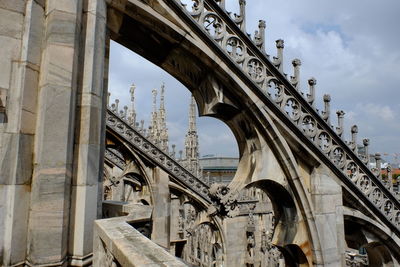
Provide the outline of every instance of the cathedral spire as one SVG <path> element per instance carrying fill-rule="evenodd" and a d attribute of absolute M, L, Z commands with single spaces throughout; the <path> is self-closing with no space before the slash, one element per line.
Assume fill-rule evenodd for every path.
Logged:
<path fill-rule="evenodd" d="M 158 115 L 158 124 L 159 138 L 160 148 L 166 152 L 168 152 L 168 133 L 166 123 L 166 116 L 165 101 L 164 97 L 165 93 L 165 85 L 163 82 L 161 86 L 160 99 L 160 105 Z"/>
<path fill-rule="evenodd" d="M 189 127 L 188 131 L 191 132 L 195 132 L 193 133 L 197 134 L 196 123 L 196 106 L 195 101 L 193 95 L 191 98 L 191 101 L 189 109 Z"/>
<path fill-rule="evenodd" d="M 128 115 L 128 122 L 131 124 L 129 125 L 135 126 L 136 122 L 136 113 L 134 103 L 134 95 L 136 87 L 132 82 L 132 85 L 130 86 L 130 90 L 129 90 L 131 98 L 131 104 L 129 108 Z"/>
<path fill-rule="evenodd" d="M 157 145 L 158 127 L 158 123 L 157 104 L 157 89 L 153 89 L 152 91 L 153 99 L 153 110 L 151 114 L 151 123 L 149 136 L 151 140 L 155 142 Z"/>
<path fill-rule="evenodd" d="M 193 95 L 191 101 L 189 108 L 189 124 L 188 131 L 185 138 L 185 159 L 184 161 L 186 166 L 192 173 L 198 177 L 201 177 L 201 173 L 199 163 L 199 155 L 198 138 L 196 126 L 196 105 Z"/>

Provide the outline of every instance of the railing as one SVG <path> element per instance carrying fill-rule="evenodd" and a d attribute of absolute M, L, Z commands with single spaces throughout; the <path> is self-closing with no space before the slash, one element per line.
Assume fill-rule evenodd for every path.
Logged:
<path fill-rule="evenodd" d="M 190 189 L 197 195 L 208 203 L 212 203 L 208 195 L 208 185 L 196 177 L 149 140 L 140 133 L 126 121 L 108 108 L 106 118 L 106 126 L 111 130 L 118 134 L 118 136 L 122 138 L 129 144 L 142 153 L 146 158 L 162 168 L 168 173 L 170 174 L 172 180 L 177 183 L 181 184 Z M 118 157 L 111 152 L 106 150 L 106 157 L 112 161 L 118 161 Z"/>
<path fill-rule="evenodd" d="M 267 99 L 266 103 L 273 103 L 295 126 L 324 156 L 328 159 L 328 163 L 348 186 L 356 192 L 360 192 L 370 201 L 371 207 L 376 208 L 380 215 L 399 231 L 400 225 L 400 203 L 390 186 L 385 186 L 379 178 L 379 171 L 372 171 L 365 165 L 369 162 L 368 151 L 360 158 L 357 152 L 357 126 L 352 126 L 352 140 L 348 142 L 343 140 L 343 111 L 337 112 L 339 124 L 335 131 L 330 123 L 330 95 L 324 95 L 325 108 L 320 115 L 314 105 L 316 79 L 308 80 L 310 89 L 308 94 L 300 93 L 299 82 L 299 68 L 302 63 L 298 60 L 293 60 L 294 74 L 289 80 L 283 72 L 283 51 L 284 45 L 283 40 L 276 40 L 277 56 L 271 60 L 264 50 L 264 38 L 265 22 L 260 20 L 259 29 L 255 34 L 253 40 L 245 31 L 245 0 L 239 0 L 240 6 L 240 14 L 233 17 L 225 10 L 225 0 L 196 0 L 191 7 L 186 6 L 179 0 L 170 0 L 170 4 L 177 10 L 185 14 L 186 18 L 199 28 L 200 32 L 207 34 L 212 42 L 216 43 L 225 54 L 237 67 L 241 72 L 245 74 Z M 364 139 L 364 148 L 368 147 L 368 140 Z"/>
<path fill-rule="evenodd" d="M 132 212 L 127 216 L 96 220 L 94 224 L 94 239 L 93 266 L 103 267 L 115 267 L 122 266 L 126 267 L 153 266 L 188 266 L 179 259 L 173 256 L 163 248 L 154 243 L 129 224 L 139 223 L 150 220 L 152 209 L 150 206 L 139 205 L 131 206 Z"/>

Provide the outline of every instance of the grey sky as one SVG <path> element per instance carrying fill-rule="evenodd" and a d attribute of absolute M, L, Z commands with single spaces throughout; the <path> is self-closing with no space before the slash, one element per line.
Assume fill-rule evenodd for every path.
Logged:
<path fill-rule="evenodd" d="M 345 121 L 347 134 L 352 124 L 359 125 L 359 139 L 368 136 L 371 140 L 371 150 L 375 152 L 400 153 L 400 0 L 338 0 L 334 1 L 320 0 L 287 0 L 283 1 L 247 0 L 247 31 L 253 34 L 260 18 L 266 20 L 266 45 L 268 54 L 275 55 L 275 40 L 281 38 L 285 40 L 285 73 L 292 74 L 291 59 L 298 58 L 302 59 L 301 76 L 302 90 L 307 90 L 307 79 L 312 76 L 317 79 L 317 106 L 322 107 L 322 94 L 327 93 L 331 94 L 333 111 L 342 109 L 346 112 Z M 114 98 L 118 98 L 127 105 L 129 85 L 133 82 L 137 85 L 136 106 L 139 117 L 149 121 L 151 109 L 151 89 L 160 87 L 162 80 L 166 83 L 167 116 L 171 142 L 181 148 L 187 127 L 187 113 L 189 101 L 188 91 L 181 84 L 157 67 L 113 42 L 111 49 L 110 78 L 109 88 Z M 237 147 L 232 134 L 225 125 L 211 118 L 199 118 L 198 123 L 201 154 L 214 154 L 230 156 L 237 156 Z M 237 13 L 238 5 L 236 0 L 227 0 L 227 8 Z M 335 118 L 331 121 L 336 123 Z"/>

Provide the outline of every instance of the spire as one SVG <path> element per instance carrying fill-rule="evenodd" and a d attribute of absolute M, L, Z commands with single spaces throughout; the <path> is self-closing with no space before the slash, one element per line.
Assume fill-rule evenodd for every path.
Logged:
<path fill-rule="evenodd" d="M 200 178 L 202 176 L 199 164 L 199 155 L 198 138 L 196 126 L 196 105 L 193 95 L 191 101 L 189 108 L 189 124 L 188 131 L 185 138 L 185 158 L 184 162 L 188 169 L 196 176 Z"/>
<path fill-rule="evenodd" d="M 149 138 L 157 144 L 158 128 L 158 122 L 157 105 L 156 107 L 157 99 L 157 90 L 155 89 L 152 90 L 153 100 L 153 110 L 151 114 L 151 129 L 149 133 Z"/>
<path fill-rule="evenodd" d="M 161 85 L 160 101 L 160 110 L 165 110 L 164 96 L 165 90 L 165 85 L 164 81 Z"/>
<path fill-rule="evenodd" d="M 163 151 L 168 152 L 168 133 L 166 123 L 166 116 L 165 101 L 164 97 L 165 91 L 165 85 L 163 82 L 161 86 L 160 99 L 160 105 L 158 115 L 158 130 L 159 134 L 158 138 L 159 138 L 158 142 L 160 145 L 160 147 Z"/>
<path fill-rule="evenodd" d="M 136 124 L 136 114 L 134 104 L 134 95 L 136 87 L 132 82 L 132 85 L 130 86 L 130 90 L 129 90 L 131 98 L 131 100 L 130 98 L 131 104 L 128 111 L 128 122 L 133 126 L 137 125 Z"/>
<path fill-rule="evenodd" d="M 195 101 L 193 95 L 191 98 L 191 102 L 189 108 L 189 127 L 188 131 L 196 133 L 197 132 L 196 125 L 196 106 Z"/>

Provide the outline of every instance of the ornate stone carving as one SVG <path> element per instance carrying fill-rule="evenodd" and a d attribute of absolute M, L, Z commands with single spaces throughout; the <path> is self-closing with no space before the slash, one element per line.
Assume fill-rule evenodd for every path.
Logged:
<path fill-rule="evenodd" d="M 235 215 L 237 211 L 237 194 L 232 193 L 227 185 L 214 183 L 211 186 L 209 190 L 209 195 L 211 200 L 213 204 L 209 210 L 209 214 L 213 216 L 217 215 L 222 216 L 227 216 L 231 217 Z"/>
<path fill-rule="evenodd" d="M 194 228 L 188 237 L 187 241 L 187 245 L 184 252 L 183 259 L 189 263 L 198 266 L 212 267 L 213 266 L 224 266 L 223 253 L 223 247 L 221 237 L 219 232 L 213 224 L 209 223 L 202 223 Z"/>
<path fill-rule="evenodd" d="M 172 179 L 175 179 L 178 183 L 182 183 L 198 194 L 202 198 L 207 202 L 211 202 L 208 195 L 208 185 L 193 175 L 173 159 L 131 126 L 124 120 L 110 110 L 108 110 L 106 118 L 106 126 L 119 134 L 128 144 L 133 146 L 150 159 L 156 162 L 161 167 L 171 175 Z"/>
<path fill-rule="evenodd" d="M 348 250 L 346 252 L 346 266 L 351 267 L 364 267 L 369 265 L 368 256 L 365 254 L 360 254 L 353 250 L 352 251 Z"/>
<path fill-rule="evenodd" d="M 234 25 L 228 21 L 224 21 L 219 9 L 215 9 L 209 0 L 198 0 L 189 14 L 198 22 L 200 27 L 209 32 L 214 41 L 220 45 L 243 72 L 247 74 L 250 79 L 256 83 L 261 91 L 265 92 L 266 96 L 276 104 L 283 112 L 288 114 L 292 122 L 321 149 L 326 156 L 343 174 L 343 180 L 348 176 L 354 183 L 358 174 L 367 175 L 371 180 L 370 186 L 381 190 L 383 199 L 391 201 L 394 207 L 394 212 L 400 210 L 400 203 L 394 196 L 392 192 L 385 187 L 365 165 L 369 163 L 368 150 L 368 142 L 364 140 L 365 154 L 361 158 L 364 164 L 360 164 L 357 151 L 356 136 L 357 129 L 352 127 L 352 140 L 346 144 L 341 137 L 343 133 L 343 113 L 339 111 L 337 132 L 332 130 L 330 122 L 330 103 L 331 99 L 329 95 L 324 96 L 324 109 L 319 117 L 314 106 L 315 87 L 316 83 L 314 78 L 309 80 L 310 92 L 306 97 L 300 92 L 299 79 L 300 60 L 293 60 L 294 74 L 289 81 L 283 73 L 283 52 L 284 44 L 283 40 L 276 40 L 277 56 L 270 62 L 261 45 L 265 23 L 260 22 L 260 28 L 252 39 L 242 34 L 243 30 L 244 4 L 241 4 L 241 14 L 233 17 Z M 269 68 L 272 64 L 282 75 L 274 75 L 275 71 Z M 208 19 L 209 23 L 204 25 L 204 17 L 213 19 Z M 224 1 L 217 1 L 224 10 Z M 370 202 L 375 201 L 368 196 Z M 209 31 L 211 24 L 214 29 Z M 356 182 L 353 186 L 359 186 Z"/>

